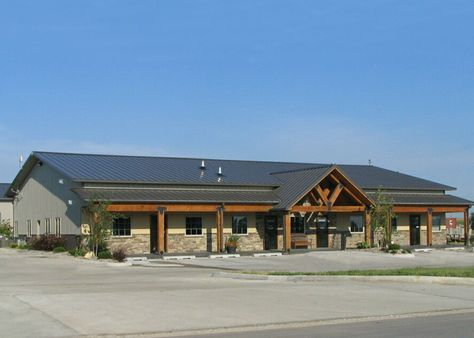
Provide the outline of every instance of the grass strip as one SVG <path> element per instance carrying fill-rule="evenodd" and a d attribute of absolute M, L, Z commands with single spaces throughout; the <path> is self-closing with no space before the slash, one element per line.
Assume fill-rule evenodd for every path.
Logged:
<path fill-rule="evenodd" d="M 335 271 L 323 272 L 280 272 L 276 271 L 268 272 L 244 272 L 248 274 L 266 275 L 279 276 L 425 276 L 448 277 L 455 277 L 474 278 L 474 267 L 416 267 L 414 268 L 384 269 L 362 270 Z"/>

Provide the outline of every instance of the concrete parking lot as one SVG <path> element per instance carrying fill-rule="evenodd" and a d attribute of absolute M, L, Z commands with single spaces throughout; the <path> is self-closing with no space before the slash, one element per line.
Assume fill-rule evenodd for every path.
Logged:
<path fill-rule="evenodd" d="M 474 252 L 454 251 L 441 249 L 427 252 L 416 252 L 412 255 L 393 255 L 361 250 L 333 251 L 317 251 L 309 252 L 304 254 L 286 255 L 274 257 L 246 257 L 223 259 L 198 258 L 191 260 L 185 260 L 181 261 L 182 264 L 214 268 L 250 271 L 283 271 L 306 272 L 341 271 L 356 269 L 370 269 L 393 268 L 427 266 L 433 267 L 474 266 Z"/>
<path fill-rule="evenodd" d="M 376 321 L 380 316 L 423 314 L 435 314 L 439 311 L 465 311 L 474 313 L 474 290 L 472 286 L 401 283 L 342 282 L 295 283 L 272 281 L 257 281 L 214 278 L 210 276 L 215 269 L 171 263 L 162 263 L 141 267 L 112 267 L 102 262 L 94 262 L 73 258 L 67 255 L 5 249 L 0 249 L 0 326 L 4 337 L 56 337 L 118 335 L 168 336 L 180 333 L 192 336 L 211 333 L 215 330 L 227 328 L 243 332 L 274 325 L 288 327 L 292 325 L 350 318 L 371 318 Z M 289 256 L 293 260 L 299 257 Z"/>

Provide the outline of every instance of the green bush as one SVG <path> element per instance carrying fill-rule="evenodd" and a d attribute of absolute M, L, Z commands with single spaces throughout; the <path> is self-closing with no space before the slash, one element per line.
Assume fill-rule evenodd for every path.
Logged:
<path fill-rule="evenodd" d="M 17 248 L 18 247 L 17 243 L 10 243 L 9 246 L 11 248 Z"/>
<path fill-rule="evenodd" d="M 98 252 L 97 258 L 100 259 L 112 259 L 113 257 L 111 252 L 107 250 L 103 251 Z"/>
<path fill-rule="evenodd" d="M 75 249 L 69 250 L 69 254 L 76 257 L 83 257 L 86 253 L 87 252 L 83 249 L 81 248 L 77 248 Z"/>
<path fill-rule="evenodd" d="M 57 247 L 56 246 L 53 250 L 52 249 L 53 253 L 59 253 L 67 251 L 66 248 L 65 248 L 61 246 Z"/>
<path fill-rule="evenodd" d="M 401 250 L 400 249 L 400 245 L 395 243 L 390 244 L 388 245 L 388 249 L 390 252 L 395 251 Z"/>
<path fill-rule="evenodd" d="M 357 249 L 366 249 L 370 248 L 370 245 L 366 242 L 360 242 L 358 243 L 357 244 Z"/>
<path fill-rule="evenodd" d="M 23 250 L 29 250 L 31 248 L 30 245 L 26 244 L 19 244 L 17 247 L 18 249 Z"/>

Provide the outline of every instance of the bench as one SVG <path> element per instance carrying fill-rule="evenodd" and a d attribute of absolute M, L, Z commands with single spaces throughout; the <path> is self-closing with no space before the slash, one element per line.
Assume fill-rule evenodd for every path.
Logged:
<path fill-rule="evenodd" d="M 293 249 L 300 248 L 308 248 L 309 244 L 310 244 L 306 236 L 302 235 L 300 236 L 292 236 L 291 242 L 291 246 Z"/>

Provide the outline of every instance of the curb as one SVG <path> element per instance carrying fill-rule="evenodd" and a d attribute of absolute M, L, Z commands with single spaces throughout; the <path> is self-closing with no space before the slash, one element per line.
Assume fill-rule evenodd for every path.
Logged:
<path fill-rule="evenodd" d="M 432 284 L 451 285 L 467 285 L 474 286 L 474 278 L 452 277 L 419 276 L 321 276 L 323 275 L 311 276 L 300 275 L 294 276 L 278 276 L 270 275 L 248 274 L 221 272 L 211 273 L 211 277 L 218 278 L 226 278 L 240 280 L 258 280 L 267 281 L 290 282 L 330 282 L 347 281 L 370 282 L 393 282 L 416 283 Z"/>

